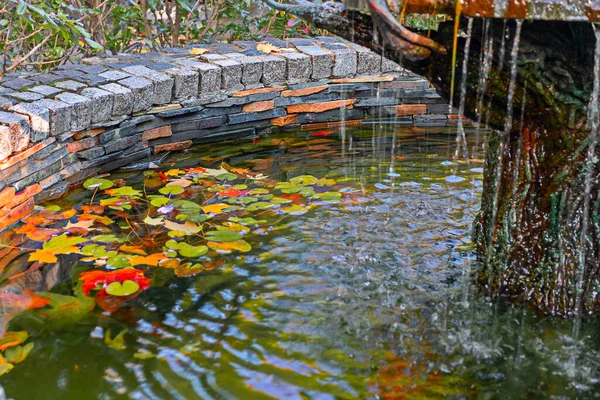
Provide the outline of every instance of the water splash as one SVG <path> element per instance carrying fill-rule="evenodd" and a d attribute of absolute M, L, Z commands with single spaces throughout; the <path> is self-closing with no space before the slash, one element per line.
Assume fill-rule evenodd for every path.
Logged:
<path fill-rule="evenodd" d="M 576 303 L 575 312 L 577 317 L 574 328 L 574 333 L 577 337 L 579 332 L 583 297 L 583 280 L 586 267 L 586 259 L 588 244 L 588 234 L 591 194 L 592 183 L 594 168 L 596 161 L 595 153 L 599 135 L 598 100 L 600 89 L 600 31 L 594 23 L 592 26 L 596 37 L 596 42 L 594 60 L 594 78 L 593 89 L 588 108 L 589 112 L 588 118 L 591 122 L 591 126 L 590 141 L 588 147 L 586 156 L 584 185 L 583 210 L 581 220 L 581 227 L 579 241 L 578 266 L 575 291 L 576 295 Z"/>
<path fill-rule="evenodd" d="M 456 136 L 457 147 L 455 156 L 458 157 L 462 148 L 462 154 L 468 161 L 468 149 L 466 143 L 466 138 L 463 120 L 465 104 L 466 92 L 467 71 L 472 33 L 473 19 L 469 17 L 468 19 L 467 36 L 464 51 L 462 70 L 460 94 L 460 98 L 458 116 L 459 120 L 458 123 L 457 138 Z"/>
<path fill-rule="evenodd" d="M 512 128 L 513 114 L 513 103 L 516 81 L 520 35 L 523 20 L 516 20 L 516 26 L 511 55 L 511 72 L 510 79 L 507 102 L 507 116 L 505 122 L 504 130 L 501 142 L 499 148 L 499 158 L 497 162 L 496 170 L 494 194 L 491 223 L 489 224 L 490 228 L 486 252 L 486 266 L 489 268 L 493 251 L 493 238 L 496 233 L 496 220 L 504 161 L 504 153 L 508 143 L 508 139 Z M 490 291 L 492 288 L 493 271 L 490 270 L 488 277 L 488 287 Z"/>

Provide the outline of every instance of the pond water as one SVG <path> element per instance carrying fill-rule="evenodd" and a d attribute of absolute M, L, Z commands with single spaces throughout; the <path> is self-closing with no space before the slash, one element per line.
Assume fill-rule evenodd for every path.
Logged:
<path fill-rule="evenodd" d="M 147 190 L 157 174 L 199 166 L 216 169 L 223 161 L 230 168 L 283 182 L 305 175 L 336 180 L 333 187 L 340 195 L 323 196 L 317 207 L 306 207 L 302 197 L 287 193 L 298 212 L 284 213 L 259 208 L 252 216 L 266 221 L 247 225 L 251 231 L 243 237 L 253 249 L 230 254 L 206 253 L 200 273 L 177 277 L 173 269 L 137 266 L 151 278 L 150 288 L 107 312 L 96 306 L 91 312 L 64 301 L 55 313 L 43 307 L 16 315 L 8 324 L 9 331 L 27 330 L 35 346 L 27 358 L 0 379 L 8 396 L 17 399 L 102 399 L 319 398 L 466 398 L 599 397 L 600 342 L 597 322 L 586 322 L 576 338 L 572 336 L 573 322 L 537 316 L 517 306 L 487 299 L 468 278 L 479 266 L 470 237 L 471 225 L 479 208 L 486 134 L 467 128 L 469 159 L 456 157 L 455 127 L 416 128 L 409 125 L 375 124 L 327 131 L 294 131 L 257 139 L 197 146 L 184 153 L 173 154 L 152 173 L 139 170 L 112 173 L 110 180 L 122 179 L 135 188 Z M 60 263 L 74 262 L 74 276 L 56 285 L 50 292 L 70 296 L 85 262 L 61 256 Z M 58 204 L 63 210 L 88 204 L 99 191 L 80 189 Z M 162 225 L 144 231 L 149 238 Z M 153 243 L 145 236 L 130 239 Z"/>

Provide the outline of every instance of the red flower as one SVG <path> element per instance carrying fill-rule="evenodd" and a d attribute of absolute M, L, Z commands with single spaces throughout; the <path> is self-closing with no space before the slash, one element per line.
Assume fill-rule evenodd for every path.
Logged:
<path fill-rule="evenodd" d="M 144 271 L 139 270 L 132 268 L 125 268 L 109 272 L 98 270 L 89 271 L 82 273 L 79 280 L 83 281 L 82 289 L 85 295 L 89 296 L 90 292 L 98 287 L 99 284 L 103 284 L 99 294 L 104 295 L 106 286 L 114 282 L 122 283 L 128 280 L 134 281 L 138 284 L 140 292 L 149 288 L 150 287 L 149 283 L 151 279 L 144 276 Z"/>

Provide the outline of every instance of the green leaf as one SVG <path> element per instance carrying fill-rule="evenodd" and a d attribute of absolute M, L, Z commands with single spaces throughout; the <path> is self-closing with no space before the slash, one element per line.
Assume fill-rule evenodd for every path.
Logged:
<path fill-rule="evenodd" d="M 314 184 L 318 182 L 318 178 L 315 177 L 311 175 L 302 175 L 289 179 L 290 183 L 297 185 L 310 185 Z"/>
<path fill-rule="evenodd" d="M 34 347 L 34 341 L 23 346 L 18 346 L 6 349 L 4 352 L 4 356 L 8 362 L 15 364 L 23 361 Z"/>
<path fill-rule="evenodd" d="M 241 233 L 233 231 L 227 230 L 220 230 L 216 231 L 212 231 L 206 232 L 205 237 L 206 240 L 216 242 L 232 242 L 240 239 L 244 236 Z"/>
<path fill-rule="evenodd" d="M 197 246 L 193 246 L 185 243 L 181 243 L 181 245 L 179 249 L 179 254 L 184 257 L 191 258 L 196 258 L 201 256 L 207 253 L 208 251 L 208 247 L 203 245 Z"/>
<path fill-rule="evenodd" d="M 151 200 L 150 202 L 152 206 L 159 207 L 163 206 L 167 204 L 171 201 L 169 198 L 162 196 L 158 196 L 152 195 L 154 196 L 148 196 Z"/>
<path fill-rule="evenodd" d="M 111 338 L 111 333 L 110 329 L 108 329 L 105 334 L 105 343 L 109 347 L 116 350 L 124 350 L 126 347 L 124 341 L 124 336 L 127 332 L 127 329 L 122 330 L 118 335 L 113 338 Z"/>
<path fill-rule="evenodd" d="M 178 195 L 184 192 L 186 190 L 182 187 L 178 186 L 166 186 L 158 190 L 160 193 L 166 195 Z"/>
<path fill-rule="evenodd" d="M 264 202 L 259 202 L 251 204 L 250 205 L 246 207 L 246 210 L 251 212 L 271 208 L 274 206 L 272 203 Z"/>
<path fill-rule="evenodd" d="M 113 196 L 122 196 L 133 197 L 137 197 L 141 196 L 142 192 L 133 188 L 129 186 L 125 186 L 125 187 L 118 188 L 113 190 L 112 193 Z"/>
<path fill-rule="evenodd" d="M 120 254 L 119 254 L 109 257 L 108 257 L 106 266 L 109 268 L 118 269 L 120 269 L 130 267 L 130 263 L 128 257 L 124 255 Z"/>
<path fill-rule="evenodd" d="M 112 234 L 108 234 L 104 235 L 97 235 L 91 238 L 94 242 L 109 243 L 121 243 L 125 241 L 124 239 L 119 238 Z"/>
<path fill-rule="evenodd" d="M 127 296 L 131 295 L 135 293 L 139 290 L 139 286 L 135 281 L 127 280 L 122 283 L 120 282 L 113 282 L 107 286 L 106 285 L 105 291 L 109 294 L 115 296 Z"/>
<path fill-rule="evenodd" d="M 101 190 L 108 189 L 114 186 L 113 182 L 109 180 L 105 179 L 91 178 L 84 182 L 83 187 L 89 190 L 94 190 L 98 189 Z"/>
<path fill-rule="evenodd" d="M 222 173 L 224 174 L 217 175 L 216 178 L 217 180 L 222 181 L 231 181 L 237 179 L 237 175 L 230 173 Z"/>

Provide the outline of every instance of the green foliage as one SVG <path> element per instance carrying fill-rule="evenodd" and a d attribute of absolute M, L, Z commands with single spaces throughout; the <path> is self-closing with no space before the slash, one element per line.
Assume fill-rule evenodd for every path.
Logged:
<path fill-rule="evenodd" d="M 267 35 L 281 37 L 313 34 L 312 28 L 282 12 L 272 10 L 261 1 L 245 0 L 207 0 L 203 1 L 187 0 L 166 1 L 162 0 L 65 0 L 6 0 L 0 10 L 0 75 L 19 68 L 42 69 L 55 66 L 74 58 L 92 55 L 96 53 L 139 52 L 200 42 L 242 40 L 258 40 Z"/>

